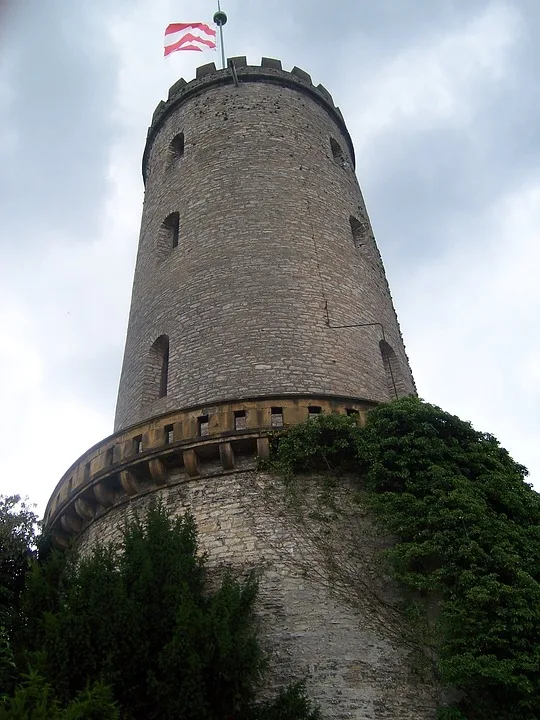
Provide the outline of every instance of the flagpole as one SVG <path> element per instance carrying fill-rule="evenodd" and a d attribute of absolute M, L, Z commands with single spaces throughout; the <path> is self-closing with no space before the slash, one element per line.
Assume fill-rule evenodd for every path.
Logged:
<path fill-rule="evenodd" d="M 221 10 L 220 4 L 220 0 L 217 0 L 218 9 L 213 18 L 215 24 L 218 25 L 220 34 L 220 44 L 222 64 L 222 69 L 225 69 L 226 65 L 225 52 L 224 48 L 223 33 L 223 26 L 227 21 L 227 17 L 226 13 Z"/>

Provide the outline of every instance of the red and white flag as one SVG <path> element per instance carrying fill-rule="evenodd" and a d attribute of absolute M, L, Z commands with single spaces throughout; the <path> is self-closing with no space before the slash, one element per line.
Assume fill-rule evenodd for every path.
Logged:
<path fill-rule="evenodd" d="M 165 31 L 165 48 L 164 55 L 167 56 L 175 51 L 184 50 L 202 51 L 203 50 L 216 48 L 216 30 L 205 23 L 173 23 L 168 26 Z"/>

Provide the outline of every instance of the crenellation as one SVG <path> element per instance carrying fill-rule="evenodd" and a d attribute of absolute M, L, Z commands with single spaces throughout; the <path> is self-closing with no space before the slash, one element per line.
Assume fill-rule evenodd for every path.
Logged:
<path fill-rule="evenodd" d="M 281 61 L 270 58 L 262 58 L 261 65 L 248 65 L 246 56 L 240 56 L 227 59 L 234 62 L 240 82 L 255 82 L 260 81 L 282 83 L 302 88 L 327 106 L 329 112 L 334 113 L 336 109 L 331 95 L 323 86 L 314 86 L 309 74 L 296 66 L 289 72 L 283 70 Z M 169 89 L 168 100 L 159 103 L 153 115 L 147 138 L 147 145 L 143 160 L 143 176 L 146 180 L 147 171 L 146 166 L 146 157 L 149 151 L 148 144 L 153 137 L 155 128 L 159 126 L 166 113 L 175 110 L 178 103 L 182 103 L 192 95 L 202 92 L 204 88 L 218 84 L 230 85 L 234 82 L 229 66 L 225 70 L 217 69 L 214 63 L 208 63 L 196 69 L 196 79 L 188 83 L 181 79 Z M 341 113 L 337 112 L 336 116 L 342 125 L 342 129 L 346 135 L 354 166 L 354 151 Z"/>
<path fill-rule="evenodd" d="M 229 67 L 233 62 L 235 68 L 238 69 L 247 67 L 248 65 L 246 56 L 238 56 L 234 57 L 228 58 L 227 63 Z"/>
<path fill-rule="evenodd" d="M 318 84 L 316 88 L 321 95 L 325 98 L 327 102 L 335 107 L 334 104 L 333 98 L 329 91 L 321 84 Z"/>
<path fill-rule="evenodd" d="M 261 67 L 274 70 L 280 72 L 282 71 L 282 64 L 280 60 L 266 57 L 263 57 L 261 61 Z"/>
<path fill-rule="evenodd" d="M 312 85 L 312 80 L 310 75 L 305 71 L 301 69 L 296 66 L 294 66 L 291 71 L 292 76 L 293 75 L 310 85 Z"/>
<path fill-rule="evenodd" d="M 197 67 L 196 72 L 196 79 L 201 79 L 205 77 L 210 74 L 216 73 L 217 71 L 214 61 L 201 66 Z"/>
<path fill-rule="evenodd" d="M 170 88 L 168 94 L 168 101 L 174 99 L 187 84 L 187 81 L 183 78 L 178 79 Z"/>
<path fill-rule="evenodd" d="M 166 102 L 164 101 L 160 101 L 157 106 L 153 114 L 152 119 L 152 124 L 154 123 L 156 119 L 160 116 L 166 107 Z"/>

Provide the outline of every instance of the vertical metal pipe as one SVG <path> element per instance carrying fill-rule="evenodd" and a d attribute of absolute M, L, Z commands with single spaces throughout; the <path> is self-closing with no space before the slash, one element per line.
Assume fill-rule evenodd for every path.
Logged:
<path fill-rule="evenodd" d="M 223 33 L 223 25 L 227 19 L 225 13 L 222 13 L 221 8 L 220 0 L 217 0 L 217 4 L 218 10 L 214 17 L 214 21 L 218 24 L 220 36 L 220 45 L 221 53 L 222 69 L 225 69 L 226 65 L 226 60 L 225 55 Z"/>
<path fill-rule="evenodd" d="M 219 25 L 220 37 L 221 58 L 222 62 L 222 69 L 225 69 L 226 65 L 225 54 L 223 36 L 223 25 L 221 24 Z"/>

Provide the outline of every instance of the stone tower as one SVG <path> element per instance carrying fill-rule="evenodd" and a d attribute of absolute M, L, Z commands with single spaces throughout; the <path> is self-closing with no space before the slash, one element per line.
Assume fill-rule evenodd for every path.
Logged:
<path fill-rule="evenodd" d="M 402 649 L 393 634 L 374 626 L 366 609 L 359 624 L 358 611 L 335 597 L 328 585 L 309 576 L 314 567 L 320 580 L 326 573 L 316 541 L 299 535 L 267 501 L 271 478 L 258 470 L 256 460 L 269 454 L 269 431 L 327 412 L 363 414 L 378 402 L 416 392 L 385 275 L 356 176 L 353 146 L 343 118 L 327 90 L 299 68 L 284 72 L 279 61 L 263 58 L 261 66 L 248 66 L 245 58 L 233 58 L 226 70 L 216 70 L 214 63 L 198 68 L 195 81 L 178 80 L 152 117 L 143 157 L 145 196 L 125 353 L 120 382 L 114 434 L 91 448 L 71 466 L 57 486 L 46 509 L 45 521 L 59 547 L 75 539 L 82 552 L 98 540 L 117 537 L 127 513 L 160 496 L 176 513 L 190 509 L 197 519 L 201 543 L 214 566 L 261 567 L 260 611 L 276 678 L 308 675 L 310 690 L 329 718 L 429 718 L 433 707 L 426 693 L 408 684 Z M 303 571 L 290 565 L 290 559 L 306 556 Z"/>
<path fill-rule="evenodd" d="M 229 71 L 216 72 L 212 65 L 199 68 L 196 80 L 187 84 L 182 79 L 171 88 L 168 101 L 158 105 L 149 130 L 143 161 L 146 192 L 127 339 L 116 413 L 116 431 L 168 410 L 248 399 L 289 398 L 300 395 L 376 402 L 415 391 L 383 269 L 355 173 L 354 150 L 342 116 L 323 86 L 315 87 L 304 71 L 283 72 L 279 61 L 264 59 L 261 67 L 247 66 L 243 58 L 235 60 L 237 84 Z"/>

